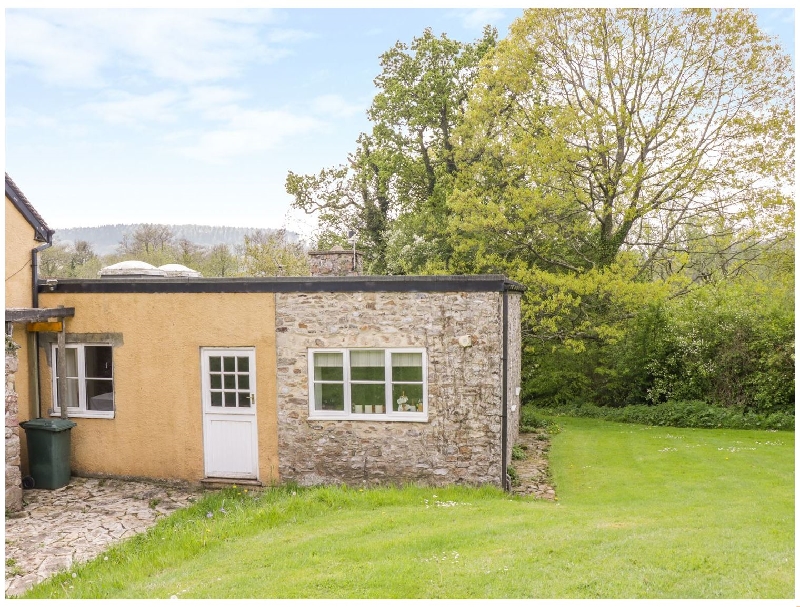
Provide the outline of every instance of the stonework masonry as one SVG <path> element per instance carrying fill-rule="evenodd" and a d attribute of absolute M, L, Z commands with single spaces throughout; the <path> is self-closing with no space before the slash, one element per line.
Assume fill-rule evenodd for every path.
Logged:
<path fill-rule="evenodd" d="M 521 383 L 521 292 L 509 291 L 508 296 L 508 353 L 507 382 L 507 412 L 508 416 L 507 423 L 509 435 L 506 454 L 508 465 L 511 465 L 511 448 L 517 443 L 519 435 L 519 425 L 521 401 L 520 397 Z"/>
<path fill-rule="evenodd" d="M 281 479 L 304 485 L 338 483 L 375 485 L 414 482 L 436 486 L 454 483 L 501 485 L 502 365 L 502 292 L 340 292 L 336 293 L 277 293 L 276 303 L 277 388 L 279 472 Z M 309 420 L 308 348 L 389 348 L 400 347 L 424 347 L 427 353 L 428 421 Z M 517 428 L 519 369 L 509 371 L 509 430 Z M 509 293 L 510 324 L 519 325 L 519 295 Z M 519 341 L 509 347 L 511 365 L 519 365 Z M 509 333 L 519 340 L 519 327 Z M 513 442 L 511 437 L 508 442 L 509 454 Z"/>
<path fill-rule="evenodd" d="M 18 418 L 18 399 L 15 388 L 15 375 L 18 369 L 18 361 L 16 351 L 12 350 L 6 350 L 5 361 L 6 384 L 5 389 L 5 507 L 7 511 L 15 512 L 22 510 L 22 496 L 20 462 L 20 444 Z"/>
<path fill-rule="evenodd" d="M 312 276 L 354 276 L 362 274 L 363 257 L 363 253 L 359 251 L 345 250 L 339 246 L 330 250 L 322 251 L 313 251 L 309 252 L 309 260 L 310 272 Z"/>

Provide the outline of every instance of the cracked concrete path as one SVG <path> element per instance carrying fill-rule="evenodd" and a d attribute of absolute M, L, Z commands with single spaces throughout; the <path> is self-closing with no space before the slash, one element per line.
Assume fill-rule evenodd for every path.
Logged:
<path fill-rule="evenodd" d="M 79 562 L 90 560 L 114 543 L 147 530 L 161 518 L 177 509 L 190 505 L 202 493 L 199 489 L 111 479 L 92 479 L 72 477 L 68 485 L 57 490 L 34 489 L 23 491 L 23 511 L 11 517 L 7 515 L 5 524 L 6 596 L 18 595 L 44 579 Z"/>

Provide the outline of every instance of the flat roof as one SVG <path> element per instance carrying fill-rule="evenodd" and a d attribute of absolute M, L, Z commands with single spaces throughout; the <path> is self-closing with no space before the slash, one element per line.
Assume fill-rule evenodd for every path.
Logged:
<path fill-rule="evenodd" d="M 524 291 L 524 286 L 501 275 L 437 275 L 427 276 L 270 277 L 266 278 L 239 277 L 235 278 L 195 278 L 179 277 L 175 278 L 111 277 L 96 279 L 62 279 L 42 281 L 39 287 L 39 293 L 235 293 L 376 292 L 483 292 Z"/>

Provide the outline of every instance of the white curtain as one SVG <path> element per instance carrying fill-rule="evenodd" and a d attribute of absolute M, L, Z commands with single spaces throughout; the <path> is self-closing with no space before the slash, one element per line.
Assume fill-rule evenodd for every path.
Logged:
<path fill-rule="evenodd" d="M 385 363 L 385 356 L 384 351 L 350 351 L 350 361 L 351 367 L 383 367 Z"/>
<path fill-rule="evenodd" d="M 314 367 L 343 367 L 343 354 L 338 352 L 334 353 L 318 353 L 320 352 L 314 354 Z"/>
<path fill-rule="evenodd" d="M 392 367 L 422 367 L 422 353 L 392 353 Z"/>

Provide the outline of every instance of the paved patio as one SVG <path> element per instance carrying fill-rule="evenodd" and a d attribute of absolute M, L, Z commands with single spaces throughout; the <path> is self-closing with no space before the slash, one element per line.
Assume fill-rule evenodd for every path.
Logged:
<path fill-rule="evenodd" d="M 24 510 L 18 518 L 5 517 L 6 596 L 18 595 L 44 579 L 79 562 L 90 560 L 112 544 L 146 530 L 164 516 L 193 502 L 202 492 L 190 488 L 110 479 L 90 479 L 73 477 L 68 486 L 55 490 L 35 489 L 23 491 Z"/>

